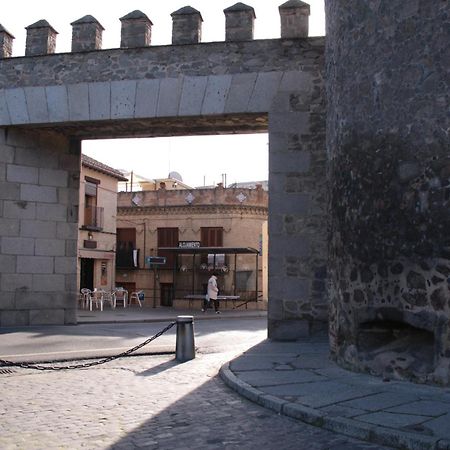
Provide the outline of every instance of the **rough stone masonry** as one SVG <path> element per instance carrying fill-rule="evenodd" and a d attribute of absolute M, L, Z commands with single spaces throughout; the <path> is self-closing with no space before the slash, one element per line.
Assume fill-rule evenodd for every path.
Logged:
<path fill-rule="evenodd" d="M 379 374 L 389 378 L 404 378 L 447 385 L 450 381 L 450 214 L 450 116 L 449 112 L 450 72 L 450 5 L 449 1 L 400 0 L 364 2 L 353 0 L 340 1 L 328 0 L 326 4 L 327 22 L 327 145 L 330 181 L 330 216 L 331 312 L 330 335 L 334 358 L 344 366 Z"/>

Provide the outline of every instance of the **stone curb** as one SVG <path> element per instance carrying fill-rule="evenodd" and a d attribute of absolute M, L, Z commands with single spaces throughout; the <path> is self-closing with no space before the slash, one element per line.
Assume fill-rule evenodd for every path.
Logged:
<path fill-rule="evenodd" d="M 279 413 L 306 423 L 354 438 L 382 445 L 411 450 L 450 450 L 450 441 L 435 437 L 423 436 L 398 430 L 391 430 L 385 427 L 373 425 L 346 418 L 331 416 L 319 410 L 294 403 L 264 393 L 241 380 L 231 371 L 229 362 L 220 367 L 219 374 L 226 385 L 253 402 Z"/>
<path fill-rule="evenodd" d="M 167 316 L 165 317 L 139 318 L 127 319 L 122 319 L 90 320 L 78 320 L 76 325 L 89 325 L 93 324 L 97 325 L 106 324 L 122 324 L 145 323 L 153 323 L 169 321 L 176 320 L 177 317 Z M 245 319 L 266 317 L 266 314 L 262 314 L 254 313 L 256 314 L 249 313 L 244 315 L 234 314 L 228 314 L 214 315 L 210 314 L 204 315 L 199 315 L 197 311 L 187 313 L 191 315 L 195 316 L 195 321 L 206 320 L 220 320 L 238 318 L 243 318 Z M 180 312 L 180 315 L 188 314 L 184 312 Z"/>

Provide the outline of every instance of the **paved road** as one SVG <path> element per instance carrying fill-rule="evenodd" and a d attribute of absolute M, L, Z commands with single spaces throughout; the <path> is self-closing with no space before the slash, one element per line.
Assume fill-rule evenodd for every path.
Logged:
<path fill-rule="evenodd" d="M 2 393 L 0 397 L 0 449 L 249 449 L 294 449 L 323 450 L 380 449 L 384 447 L 361 442 L 307 425 L 275 413 L 250 402 L 229 389 L 218 377 L 219 367 L 265 336 L 264 324 L 253 320 L 239 325 L 234 320 L 236 329 L 228 332 L 219 328 L 227 326 L 219 321 L 210 321 L 197 327 L 197 344 L 204 343 L 194 360 L 181 364 L 175 362 L 172 355 L 144 356 L 122 359 L 92 368 L 53 372 L 39 372 L 15 368 L 13 373 L 0 374 Z"/>
<path fill-rule="evenodd" d="M 74 326 L 63 326 L 31 327 L 16 329 L 4 328 L 0 330 L 0 359 L 19 361 L 47 361 L 67 358 L 101 356 L 107 356 L 119 353 L 139 344 L 159 331 L 173 320 L 167 320 L 162 322 L 140 323 L 113 323 L 89 324 Z M 210 320 L 195 320 L 194 326 L 195 332 L 195 343 L 199 350 L 204 353 L 240 348 L 246 349 L 261 342 L 267 335 L 265 318 L 229 318 L 213 315 Z M 175 352 L 176 332 L 175 326 L 165 334 L 147 346 L 143 347 L 141 352 Z"/>

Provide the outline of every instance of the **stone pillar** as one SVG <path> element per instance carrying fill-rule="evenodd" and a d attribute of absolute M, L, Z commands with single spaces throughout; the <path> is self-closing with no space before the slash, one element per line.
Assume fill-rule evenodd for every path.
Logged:
<path fill-rule="evenodd" d="M 268 260 L 269 268 L 268 337 L 274 340 L 295 340 L 327 328 L 328 314 L 328 303 L 326 287 L 327 271 L 327 220 L 326 201 L 327 195 L 325 133 L 325 108 L 323 74 L 323 54 L 317 53 L 317 64 L 301 74 L 291 74 L 283 79 L 277 96 L 269 113 L 269 241 Z"/>
<path fill-rule="evenodd" d="M 281 38 L 303 38 L 308 37 L 309 25 L 310 5 L 300 0 L 290 0 L 278 7 L 279 9 L 281 24 Z"/>
<path fill-rule="evenodd" d="M 26 28 L 27 32 L 25 56 L 33 56 L 49 54 L 54 54 L 56 47 L 56 37 L 58 33 L 46 20 L 41 20 L 27 27 Z"/>
<path fill-rule="evenodd" d="M 75 323 L 77 302 L 77 252 L 79 185 L 81 146 L 78 141 L 73 142 L 61 135 L 50 131 L 28 131 L 10 128 L 10 130 L 0 129 L 0 234 L 0 326 L 12 326 Z"/>
<path fill-rule="evenodd" d="M 71 23 L 72 27 L 72 52 L 79 52 L 97 50 L 102 49 L 102 34 L 104 30 L 103 26 L 91 15 L 87 15 Z"/>
<path fill-rule="evenodd" d="M 0 58 L 8 58 L 12 56 L 12 48 L 13 44 L 14 36 L 10 33 L 0 24 Z"/>
<path fill-rule="evenodd" d="M 239 2 L 228 8 L 224 9 L 224 13 L 226 18 L 226 34 L 225 41 L 237 41 L 252 40 L 254 36 L 254 21 L 256 17 L 254 8 Z"/>
<path fill-rule="evenodd" d="M 190 6 L 186 6 L 176 11 L 171 14 L 173 22 L 172 37 L 172 44 L 176 45 L 183 44 L 195 44 L 201 42 L 201 29 L 203 20 L 200 12 Z"/>
<path fill-rule="evenodd" d="M 138 10 L 136 10 L 120 18 L 121 24 L 121 48 L 129 48 L 150 46 L 151 42 L 151 34 L 153 22 L 142 12 Z"/>
<path fill-rule="evenodd" d="M 413 371 L 424 363 L 404 350 L 399 364 L 394 353 L 395 346 L 390 342 L 390 353 L 383 354 L 376 349 L 378 370 L 392 377 L 402 376 L 426 382 L 450 384 L 450 250 L 449 179 L 450 175 L 448 93 L 449 58 L 443 56 L 448 49 L 448 37 L 443 30 L 450 28 L 449 3 L 394 0 L 377 2 L 326 0 L 327 34 L 327 151 L 330 161 L 330 259 L 332 266 L 330 336 L 332 352 L 339 363 L 358 370 L 365 370 L 369 355 L 362 344 L 372 344 L 361 338 L 375 322 L 379 336 L 383 325 L 385 337 L 400 323 L 418 337 L 423 329 L 431 335 L 429 351 L 424 354 L 431 362 L 430 368 Z M 407 340 L 398 344 L 408 349 Z"/>

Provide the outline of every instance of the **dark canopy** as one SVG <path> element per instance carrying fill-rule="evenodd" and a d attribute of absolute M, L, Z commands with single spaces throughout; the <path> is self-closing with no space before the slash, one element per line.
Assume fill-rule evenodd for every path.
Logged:
<path fill-rule="evenodd" d="M 260 252 L 254 248 L 248 247 L 202 247 L 192 248 L 170 247 L 159 247 L 158 250 L 160 251 L 171 252 L 177 254 L 206 254 L 204 253 L 213 254 L 257 254 Z"/>

